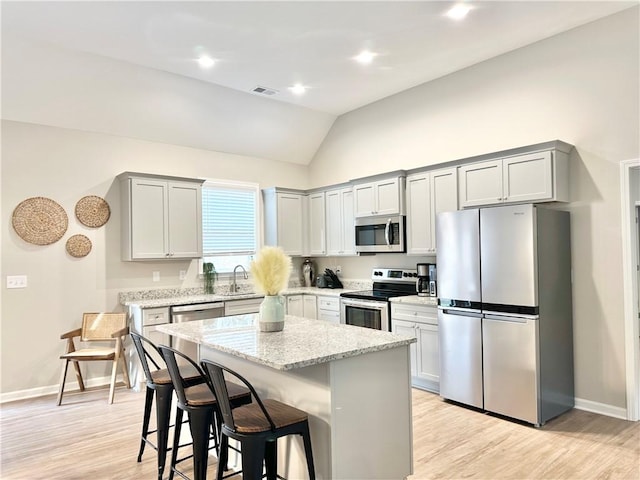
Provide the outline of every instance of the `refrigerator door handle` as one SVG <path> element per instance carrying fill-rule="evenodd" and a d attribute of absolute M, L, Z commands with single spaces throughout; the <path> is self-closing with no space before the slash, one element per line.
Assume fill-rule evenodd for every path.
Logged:
<path fill-rule="evenodd" d="M 501 314 L 485 313 L 484 318 L 491 320 L 505 321 L 521 323 L 525 323 L 530 320 L 539 320 L 539 315 L 512 314 Z"/>
<path fill-rule="evenodd" d="M 460 316 L 473 317 L 482 318 L 483 314 L 479 310 L 467 309 L 442 308 L 441 308 L 439 307 L 443 314 Z"/>

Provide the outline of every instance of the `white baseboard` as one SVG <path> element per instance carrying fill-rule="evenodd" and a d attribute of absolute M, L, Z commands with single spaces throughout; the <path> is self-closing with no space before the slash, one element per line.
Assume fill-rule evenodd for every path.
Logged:
<path fill-rule="evenodd" d="M 597 402 L 576 398 L 575 401 L 575 408 L 581 410 L 616 418 L 627 420 L 627 412 L 625 408 L 617 407 Z"/>
<path fill-rule="evenodd" d="M 625 420 L 627 419 L 627 410 L 623 408 L 592 401 L 576 398 L 575 401 L 575 408 L 581 410 Z M 13 401 L 21 400 L 43 396 L 57 394 L 59 389 L 59 385 L 48 386 L 0 394 L 0 404 Z M 110 379 L 109 375 L 102 377 L 90 379 L 84 383 L 87 388 L 100 386 L 109 385 Z M 67 383 L 64 391 L 73 391 L 79 389 L 77 381 Z M 136 391 L 140 391 L 140 385 L 132 385 Z"/>
<path fill-rule="evenodd" d="M 4 403 L 49 395 L 57 394 L 59 390 L 59 384 L 11 392 L 0 394 L 0 404 Z M 109 386 L 111 378 L 110 376 L 104 376 L 85 380 L 85 387 L 89 388 L 101 386 Z M 65 392 L 79 391 L 79 385 L 77 381 L 67 382 L 65 386 Z M 116 380 L 118 382 L 124 382 L 123 378 L 119 375 Z"/>

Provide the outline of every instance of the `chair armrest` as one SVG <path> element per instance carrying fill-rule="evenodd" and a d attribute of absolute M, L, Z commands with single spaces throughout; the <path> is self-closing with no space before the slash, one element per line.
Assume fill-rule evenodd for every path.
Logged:
<path fill-rule="evenodd" d="M 124 328 L 112 333 L 111 336 L 113 338 L 122 337 L 128 334 L 129 332 L 129 327 L 124 327 Z"/>
<path fill-rule="evenodd" d="M 78 328 L 76 329 L 65 333 L 60 336 L 60 339 L 65 339 L 72 338 L 78 336 L 82 335 L 81 334 L 82 329 L 80 328 Z"/>

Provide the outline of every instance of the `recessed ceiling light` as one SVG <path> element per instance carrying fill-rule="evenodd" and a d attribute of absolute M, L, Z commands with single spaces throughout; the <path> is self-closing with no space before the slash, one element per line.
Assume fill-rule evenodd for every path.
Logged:
<path fill-rule="evenodd" d="M 210 68 L 215 64 L 215 60 L 212 58 L 206 55 L 202 55 L 197 60 L 200 67 L 205 68 Z"/>
<path fill-rule="evenodd" d="M 372 62 L 374 58 L 377 54 L 369 51 L 363 51 L 355 57 L 354 58 L 356 61 L 362 64 L 368 64 Z"/>
<path fill-rule="evenodd" d="M 290 88 L 291 92 L 295 95 L 301 95 L 305 93 L 307 87 L 306 87 L 303 85 L 298 83 L 291 87 Z"/>
<path fill-rule="evenodd" d="M 445 13 L 447 16 L 455 20 L 460 20 L 464 18 L 468 14 L 471 9 L 468 5 L 462 4 L 457 4 Z"/>

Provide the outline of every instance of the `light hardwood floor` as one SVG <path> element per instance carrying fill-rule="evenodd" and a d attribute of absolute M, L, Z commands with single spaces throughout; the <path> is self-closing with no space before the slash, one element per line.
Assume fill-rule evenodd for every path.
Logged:
<path fill-rule="evenodd" d="M 436 394 L 413 390 L 414 437 L 414 473 L 409 480 L 428 479 L 640 479 L 640 424 L 575 410 L 549 422 L 539 429 L 498 418 L 442 401 Z M 1 408 L 0 438 L 2 457 L 0 478 L 7 480 L 56 479 L 75 480 L 130 479 L 155 479 L 155 452 L 148 447 L 141 463 L 136 462 L 144 399 L 144 395 L 118 388 L 113 405 L 107 405 L 107 391 L 102 389 L 82 394 L 66 393 L 61 407 L 55 407 L 55 395 L 4 404 Z M 211 457 L 210 478 L 215 478 L 215 458 Z"/>

